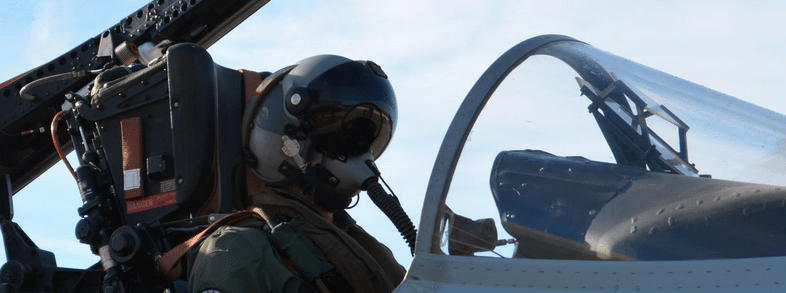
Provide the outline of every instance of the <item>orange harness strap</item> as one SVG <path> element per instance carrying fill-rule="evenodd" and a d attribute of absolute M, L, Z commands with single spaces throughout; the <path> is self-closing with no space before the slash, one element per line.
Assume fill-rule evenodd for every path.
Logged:
<path fill-rule="evenodd" d="M 136 199 L 145 196 L 143 182 L 144 170 L 142 162 L 144 157 L 142 153 L 142 119 L 139 117 L 132 117 L 120 121 L 122 144 L 122 150 L 124 198 L 127 200 Z"/>
<path fill-rule="evenodd" d="M 163 255 L 159 262 L 159 267 L 164 274 L 171 280 L 175 280 L 179 278 L 183 272 L 181 259 L 188 253 L 189 249 L 199 241 L 203 236 L 208 235 L 223 226 L 232 225 L 256 217 L 260 217 L 266 221 L 268 217 L 260 208 L 255 207 L 250 210 L 244 210 L 230 214 L 220 219 L 209 226 L 204 230 L 182 243 L 178 245 Z"/>
<path fill-rule="evenodd" d="M 197 212 L 198 215 L 205 215 L 218 212 L 221 205 L 221 198 L 220 191 L 218 187 L 218 175 L 215 175 L 215 181 L 213 191 L 207 200 Z M 244 104 L 254 93 L 257 86 L 261 83 L 262 79 L 260 73 L 252 71 L 239 69 L 238 71 L 243 75 L 244 99 Z M 247 194 L 252 194 L 265 191 L 264 184 L 249 171 L 246 170 L 245 180 Z"/>
<path fill-rule="evenodd" d="M 238 70 L 243 74 L 244 81 L 245 103 L 248 103 L 249 99 L 254 96 L 256 89 L 262 81 L 260 73 L 252 71 L 240 69 L 242 70 Z M 245 171 L 246 183 L 246 191 L 247 195 L 263 192 L 265 191 L 265 187 L 264 183 L 251 173 L 247 168 Z M 245 125 L 242 127 L 246 127 Z"/>

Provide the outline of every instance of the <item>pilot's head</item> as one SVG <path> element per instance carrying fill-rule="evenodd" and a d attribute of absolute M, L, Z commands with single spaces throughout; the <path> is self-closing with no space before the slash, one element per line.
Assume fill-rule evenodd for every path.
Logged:
<path fill-rule="evenodd" d="M 250 102 L 245 114 L 247 150 L 252 154 L 252 172 L 266 184 L 274 187 L 296 183 L 303 193 L 310 195 L 313 202 L 326 210 L 334 211 L 346 208 L 367 178 L 375 176 L 366 162 L 378 158 L 386 148 L 394 132 L 397 116 L 397 107 L 394 93 L 386 75 L 379 66 L 370 61 L 355 61 L 335 55 L 320 55 L 305 59 L 292 66 L 285 68 L 267 77 L 257 89 L 256 99 Z"/>

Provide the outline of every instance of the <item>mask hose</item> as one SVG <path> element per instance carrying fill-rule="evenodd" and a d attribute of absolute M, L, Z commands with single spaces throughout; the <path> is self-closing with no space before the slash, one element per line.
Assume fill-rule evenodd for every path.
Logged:
<path fill-rule="evenodd" d="M 378 181 L 377 177 L 372 177 L 365 181 L 363 185 L 363 189 L 366 190 L 369 196 L 374 203 L 393 223 L 405 240 L 409 246 L 413 255 L 417 231 L 412 222 L 399 203 L 391 196 L 387 193 Z"/>

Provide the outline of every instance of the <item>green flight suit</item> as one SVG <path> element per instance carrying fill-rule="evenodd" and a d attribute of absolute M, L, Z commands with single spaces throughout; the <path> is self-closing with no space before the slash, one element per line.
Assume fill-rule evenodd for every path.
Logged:
<path fill-rule="evenodd" d="M 189 250 L 188 259 L 188 291 L 197 293 L 209 290 L 216 290 L 223 293 L 248 292 L 317 292 L 314 286 L 292 267 L 297 267 L 283 257 L 271 238 L 271 228 L 261 219 L 244 222 L 233 226 L 222 227 L 204 238 Z M 330 233 L 324 233 L 324 228 L 313 233 L 315 227 L 325 227 L 326 221 L 314 211 L 306 209 L 307 204 L 284 191 L 273 192 L 269 190 L 266 194 L 259 195 L 252 202 L 267 204 L 262 206 L 275 211 L 277 206 L 292 207 L 300 214 L 296 216 L 302 222 L 324 222 L 304 228 L 304 234 L 322 243 L 319 250 L 338 267 L 325 277 L 329 289 L 334 292 L 362 291 L 367 292 L 383 292 L 392 290 L 403 278 L 405 271 L 393 258 L 389 249 L 359 228 L 346 212 L 337 212 Z M 348 244 L 357 253 L 350 253 L 332 248 Z M 363 280 L 351 280 L 362 276 Z M 356 260 L 356 255 L 361 255 L 360 260 Z M 342 270 L 347 278 L 341 277 Z M 357 274 L 347 272 L 363 272 Z"/>

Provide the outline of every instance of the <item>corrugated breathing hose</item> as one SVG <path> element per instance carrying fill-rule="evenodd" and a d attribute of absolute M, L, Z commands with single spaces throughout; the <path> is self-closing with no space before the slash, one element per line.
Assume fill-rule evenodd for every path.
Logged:
<path fill-rule="evenodd" d="M 371 178 L 364 183 L 364 188 L 373 202 L 393 223 L 405 240 L 409 246 L 413 255 L 414 255 L 414 247 L 416 239 L 417 231 L 409 217 L 398 202 L 386 192 L 379 182 L 375 178 Z"/>

